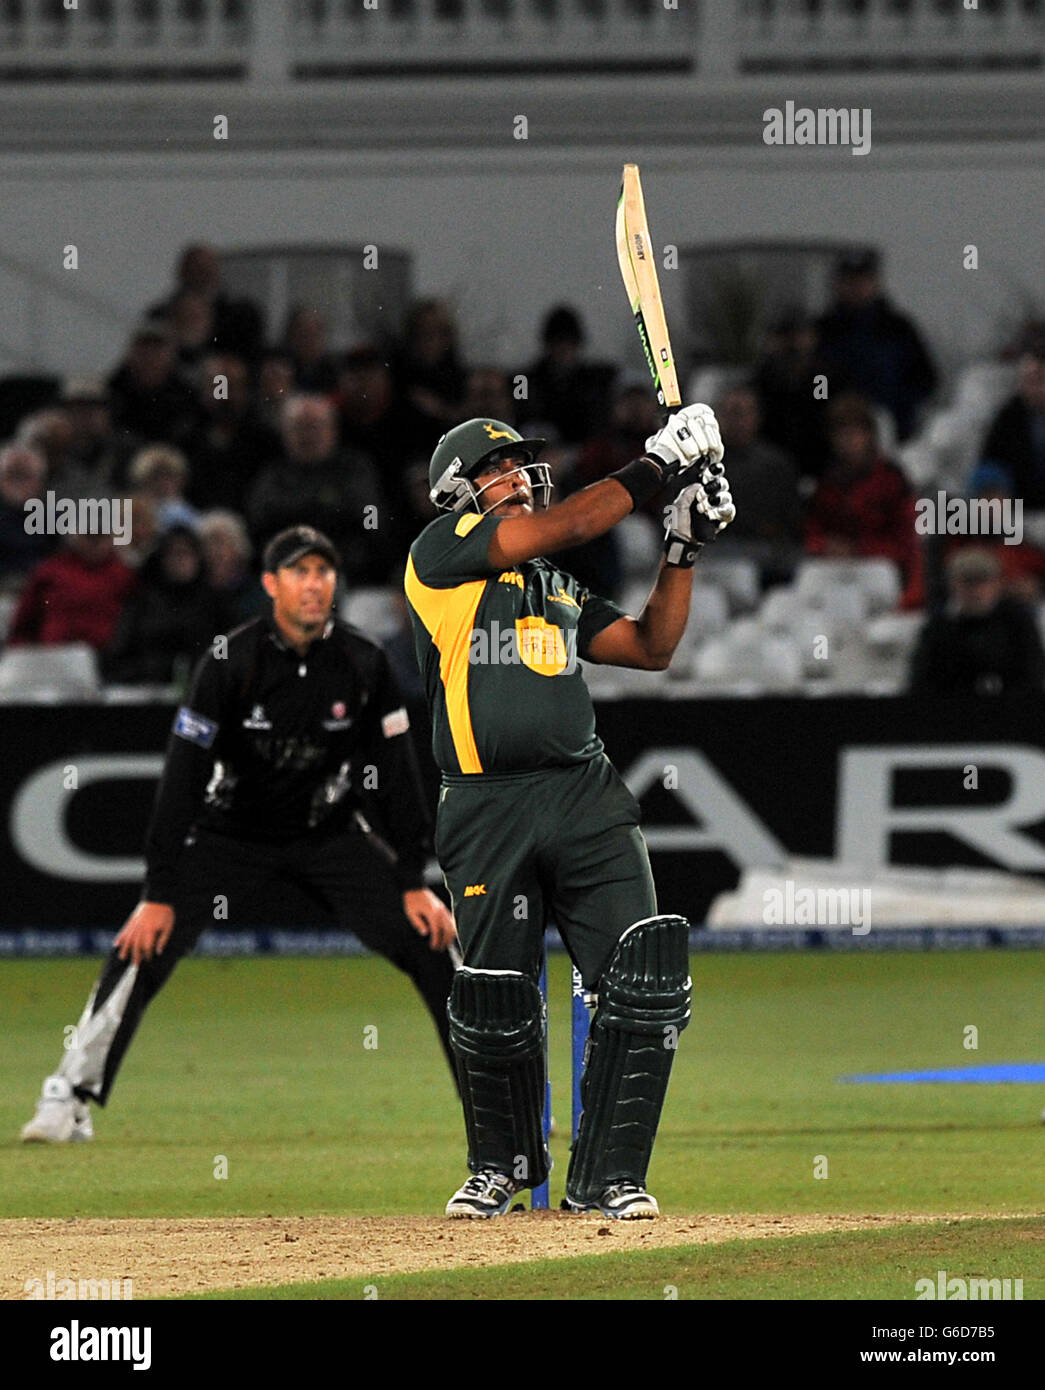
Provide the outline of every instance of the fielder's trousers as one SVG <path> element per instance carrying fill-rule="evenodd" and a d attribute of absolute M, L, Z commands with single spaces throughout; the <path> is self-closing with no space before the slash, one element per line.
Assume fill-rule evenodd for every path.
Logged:
<path fill-rule="evenodd" d="M 106 1103 L 121 1062 L 146 1008 L 206 928 L 263 918 L 266 892 L 277 878 L 291 880 L 325 904 L 343 927 L 352 930 L 367 948 L 381 955 L 411 978 L 432 1017 L 453 1073 L 454 1065 L 449 1043 L 446 1008 L 454 967 L 447 951 L 433 951 L 404 915 L 401 893 L 389 865 L 364 833 L 354 829 L 332 835 L 306 837 L 286 845 L 252 843 L 201 830 L 181 857 L 173 933 L 162 953 L 136 966 L 119 958 L 114 948 L 105 965 L 90 1004 L 90 1018 L 77 1029 L 84 1041 L 64 1059 L 62 1067 L 80 1098 Z M 227 900 L 227 920 L 214 917 L 218 895 Z"/>

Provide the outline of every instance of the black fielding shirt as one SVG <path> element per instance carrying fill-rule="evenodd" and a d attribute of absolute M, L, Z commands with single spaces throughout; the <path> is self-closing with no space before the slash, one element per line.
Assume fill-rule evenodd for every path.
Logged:
<path fill-rule="evenodd" d="M 399 856 L 395 874 L 402 890 L 422 886 L 428 822 L 415 765 L 406 710 L 382 648 L 351 626 L 332 617 L 303 657 L 284 642 L 271 616 L 242 625 L 228 636 L 225 655 L 210 651 L 197 665 L 186 701 L 176 714 L 145 845 L 145 900 L 171 903 L 185 839 L 196 826 L 253 843 L 285 844 L 311 834 L 328 834 L 349 829 L 364 803 Z"/>

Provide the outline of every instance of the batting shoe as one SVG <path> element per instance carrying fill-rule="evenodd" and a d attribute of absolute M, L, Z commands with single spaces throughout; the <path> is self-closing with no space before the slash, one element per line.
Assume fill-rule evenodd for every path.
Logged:
<path fill-rule="evenodd" d="M 659 1217 L 659 1207 L 657 1201 L 642 1185 L 632 1182 L 618 1182 L 607 1187 L 596 1201 L 588 1203 L 578 1203 L 567 1197 L 563 1199 L 561 1209 L 575 1215 L 598 1214 L 620 1220 L 651 1220 Z"/>
<path fill-rule="evenodd" d="M 46 1078 L 34 1117 L 21 1130 L 22 1142 L 40 1142 L 61 1143 L 85 1141 L 93 1138 L 93 1128 L 88 1105 L 74 1094 L 70 1082 L 62 1076 L 54 1075 Z"/>
<path fill-rule="evenodd" d="M 482 1170 L 465 1182 L 448 1202 L 445 1211 L 446 1216 L 453 1218 L 488 1218 L 502 1215 L 507 1212 L 514 1196 L 522 1189 L 523 1185 L 502 1173 L 491 1170 Z"/>

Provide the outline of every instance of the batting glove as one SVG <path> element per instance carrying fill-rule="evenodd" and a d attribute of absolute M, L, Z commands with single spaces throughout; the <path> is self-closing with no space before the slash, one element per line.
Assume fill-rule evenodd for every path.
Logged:
<path fill-rule="evenodd" d="M 692 568 L 701 549 L 735 518 L 735 509 L 724 472 L 724 466 L 720 459 L 704 468 L 700 481 L 686 486 L 665 510 L 666 531 L 664 545 L 665 562 L 670 567 Z"/>
<path fill-rule="evenodd" d="M 646 454 L 660 466 L 665 483 L 700 461 L 707 465 L 721 463 L 724 452 L 716 419 L 710 407 L 703 404 L 695 404 L 673 414 L 661 430 L 647 439 L 645 444 Z"/>

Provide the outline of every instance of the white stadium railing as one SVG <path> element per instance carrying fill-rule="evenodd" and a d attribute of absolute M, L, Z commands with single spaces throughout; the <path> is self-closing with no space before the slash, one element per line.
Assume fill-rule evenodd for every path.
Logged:
<path fill-rule="evenodd" d="M 1042 64 L 1045 8 L 1039 0 L 979 0 L 975 8 L 967 8 L 962 0 L 797 0 L 749 0 L 741 5 L 739 67 L 750 72 L 788 69 L 799 71 L 846 67 L 895 70 L 995 63 Z"/>
<path fill-rule="evenodd" d="M 247 82 L 287 82 L 357 71 L 454 71 L 471 77 L 508 68 L 685 71 L 722 79 L 781 70 L 804 71 L 845 68 L 893 71 L 960 66 L 1040 67 L 1045 56 L 1045 0 L 981 0 L 974 9 L 957 0 L 659 0 L 0 0 L 0 70 L 9 78 L 169 78 L 237 77 Z"/>

